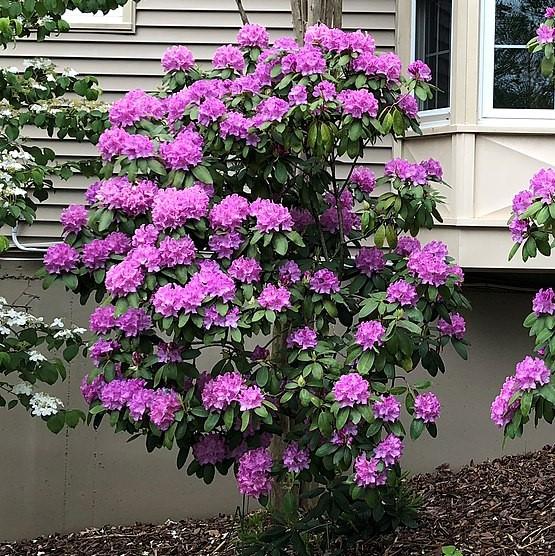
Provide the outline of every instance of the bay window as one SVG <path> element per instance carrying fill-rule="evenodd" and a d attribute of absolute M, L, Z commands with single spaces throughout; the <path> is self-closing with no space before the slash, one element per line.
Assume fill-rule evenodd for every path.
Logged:
<path fill-rule="evenodd" d="M 113 10 L 104 15 L 102 12 L 90 13 L 83 13 L 78 10 L 70 10 L 65 13 L 63 17 L 70 25 L 72 30 L 118 31 L 132 31 L 134 26 L 135 6 L 135 2 L 129 1 L 128 3 Z"/>

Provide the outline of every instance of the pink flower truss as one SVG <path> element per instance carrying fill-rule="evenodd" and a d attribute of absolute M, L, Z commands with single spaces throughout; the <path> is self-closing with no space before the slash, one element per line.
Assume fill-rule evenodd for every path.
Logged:
<path fill-rule="evenodd" d="M 415 398 L 414 404 L 415 418 L 420 419 L 426 423 L 434 423 L 439 418 L 441 410 L 441 405 L 439 400 L 435 394 L 431 392 L 429 392 L 422 394 L 418 394 Z"/>
<path fill-rule="evenodd" d="M 374 348 L 374 347 L 382 345 L 385 333 L 385 329 L 381 322 L 374 320 L 366 321 L 359 324 L 355 337 L 355 342 L 359 345 L 366 351 Z"/>
<path fill-rule="evenodd" d="M 358 404 L 363 405 L 367 404 L 369 396 L 369 382 L 357 373 L 353 372 L 342 376 L 339 379 L 334 385 L 332 392 L 335 399 L 339 404 L 340 407 L 353 407 Z"/>

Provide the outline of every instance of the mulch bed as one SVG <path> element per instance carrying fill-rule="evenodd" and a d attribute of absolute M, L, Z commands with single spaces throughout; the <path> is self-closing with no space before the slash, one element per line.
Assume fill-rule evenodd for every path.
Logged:
<path fill-rule="evenodd" d="M 555 556 L 555 447 L 547 447 L 540 451 L 520 456 L 510 456 L 477 465 L 468 465 L 455 474 L 446 466 L 441 466 L 435 473 L 413 477 L 412 483 L 424 500 L 419 529 L 403 529 L 362 544 L 343 555 L 386 556 L 435 556 L 441 554 L 442 545 L 455 545 L 467 556 Z M 17 543 L 0 544 L 0 556 L 230 556 L 234 554 L 234 522 L 232 517 L 222 516 L 206 520 L 169 521 L 162 525 L 142 525 L 89 529 L 63 536 L 55 535 Z"/>

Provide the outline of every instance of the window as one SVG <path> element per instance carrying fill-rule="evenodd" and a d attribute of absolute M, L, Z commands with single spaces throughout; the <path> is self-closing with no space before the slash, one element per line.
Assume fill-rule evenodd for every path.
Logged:
<path fill-rule="evenodd" d="M 450 106 L 451 56 L 451 36 L 452 0 L 416 0 L 414 17 L 415 33 L 415 57 L 421 59 L 430 66 L 433 76 L 432 84 L 438 88 L 432 100 L 421 103 L 421 110 L 432 110 L 445 109 Z"/>
<path fill-rule="evenodd" d="M 63 17 L 70 25 L 72 30 L 111 30 L 132 31 L 134 26 L 135 3 L 131 1 L 126 4 L 115 9 L 105 14 L 101 12 L 91 13 L 83 13 L 78 10 L 70 10 L 65 13 Z"/>
<path fill-rule="evenodd" d="M 485 0 L 482 16 L 483 41 L 482 89 L 483 115 L 492 117 L 542 118 L 555 116 L 555 91 L 552 81 L 542 76 L 540 69 L 541 53 L 533 55 L 527 51 L 526 43 L 535 35 L 536 28 L 542 22 L 545 3 L 537 0 Z"/>

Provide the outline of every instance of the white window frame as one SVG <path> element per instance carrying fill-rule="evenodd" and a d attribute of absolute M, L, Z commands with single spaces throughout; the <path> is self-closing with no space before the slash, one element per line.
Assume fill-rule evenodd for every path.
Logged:
<path fill-rule="evenodd" d="M 489 121 L 493 119 L 506 121 L 507 123 L 517 121 L 539 124 L 539 120 L 555 120 L 555 109 L 493 108 L 494 81 L 495 28 L 495 14 L 496 0 L 482 0 L 480 23 L 481 38 L 480 93 L 481 118 Z M 518 45 L 511 48 L 519 49 Z"/>
<path fill-rule="evenodd" d="M 73 31 L 81 32 L 85 31 L 106 32 L 134 32 L 135 28 L 135 18 L 136 2 L 129 0 L 125 5 L 121 7 L 121 13 L 115 16 L 113 12 L 105 14 L 98 12 L 94 14 L 85 14 L 67 12 L 61 17 L 70 24 L 70 32 Z"/>
<path fill-rule="evenodd" d="M 437 123 L 449 124 L 451 115 L 453 84 L 453 55 L 454 25 L 453 10 L 451 16 L 451 41 L 450 72 L 449 77 L 450 81 L 449 94 L 449 106 L 444 108 L 419 111 L 419 117 L 422 124 L 439 124 Z M 416 11 L 417 5 L 417 0 L 412 0 L 411 5 L 411 49 L 410 53 L 411 61 L 416 60 L 416 40 L 417 36 L 416 31 L 417 15 Z"/>

